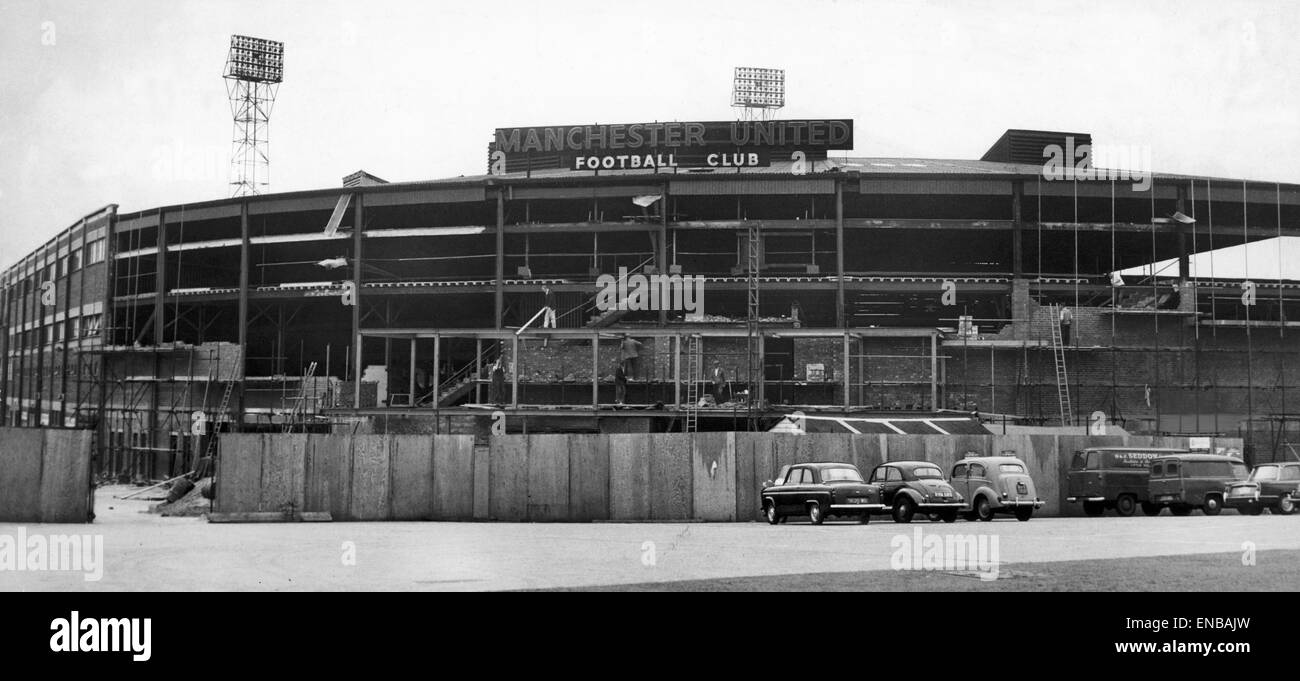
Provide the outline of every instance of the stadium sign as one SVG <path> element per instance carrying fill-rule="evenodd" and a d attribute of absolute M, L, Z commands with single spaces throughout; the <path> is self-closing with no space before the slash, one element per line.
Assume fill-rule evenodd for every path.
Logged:
<path fill-rule="evenodd" d="M 613 170 L 679 168 L 731 168 L 768 166 L 772 158 L 785 158 L 797 150 L 809 159 L 825 158 L 826 151 L 853 149 L 853 121 L 845 119 L 806 119 L 798 120 L 699 122 L 673 122 L 510 128 L 497 128 L 490 150 L 490 173 L 565 168 L 571 170 Z"/>

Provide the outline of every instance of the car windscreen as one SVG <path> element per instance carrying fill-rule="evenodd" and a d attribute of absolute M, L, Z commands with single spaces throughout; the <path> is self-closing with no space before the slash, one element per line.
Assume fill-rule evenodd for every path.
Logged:
<path fill-rule="evenodd" d="M 854 468 L 842 467 L 838 468 L 826 468 L 822 470 L 822 482 L 843 481 L 862 482 L 863 480 L 858 470 Z"/>
<path fill-rule="evenodd" d="M 1280 467 L 1276 466 L 1259 466 L 1251 474 L 1250 479 L 1257 481 L 1266 481 L 1277 480 L 1279 477 Z"/>
<path fill-rule="evenodd" d="M 1002 473 L 1021 474 L 1025 472 L 1024 467 L 1018 463 L 1004 463 L 999 465 L 999 469 Z"/>
<path fill-rule="evenodd" d="M 940 469 L 933 467 L 920 467 L 913 470 L 915 477 L 919 479 L 943 479 L 943 475 Z"/>
<path fill-rule="evenodd" d="M 1243 464 L 1234 464 L 1231 465 L 1232 475 L 1233 479 L 1238 480 L 1243 480 L 1248 478 L 1248 472 L 1246 466 Z"/>

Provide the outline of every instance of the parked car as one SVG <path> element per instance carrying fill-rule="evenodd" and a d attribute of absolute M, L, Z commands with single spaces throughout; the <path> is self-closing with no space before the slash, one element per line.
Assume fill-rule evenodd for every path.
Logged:
<path fill-rule="evenodd" d="M 885 510 L 891 513 L 895 522 L 908 524 L 917 512 L 937 514 L 944 522 L 954 523 L 965 504 L 963 497 L 944 478 L 943 473 L 936 464 L 922 461 L 898 461 L 882 464 L 873 469 L 869 482 L 882 486 L 881 501 Z"/>
<path fill-rule="evenodd" d="M 985 457 L 970 457 L 960 460 L 953 466 L 949 482 L 965 501 L 963 510 L 968 520 L 991 521 L 996 513 L 1011 513 L 1020 521 L 1028 521 L 1036 508 L 1040 508 L 1044 502 L 1038 498 L 1035 485 L 1022 461 L 1012 456 L 989 456 Z"/>
<path fill-rule="evenodd" d="M 822 524 L 827 517 L 854 517 L 863 523 L 869 522 L 870 515 L 885 508 L 881 501 L 882 487 L 864 483 L 860 471 L 852 464 L 827 462 L 799 464 L 783 467 L 774 481 L 765 482 L 760 495 L 762 511 L 769 524 L 776 524 L 789 516 L 806 515 L 812 524 Z"/>
<path fill-rule="evenodd" d="M 1146 515 L 1155 515 L 1161 510 L 1161 506 L 1150 503 L 1148 485 L 1152 461 L 1159 456 L 1189 453 L 1184 449 L 1123 447 L 1098 447 L 1075 451 L 1067 475 L 1067 503 L 1082 503 L 1085 513 L 1090 516 L 1101 516 L 1109 507 L 1122 516 L 1132 516 L 1139 504 Z"/>
<path fill-rule="evenodd" d="M 1168 506 L 1173 514 L 1183 516 L 1188 515 L 1196 508 L 1201 508 L 1206 516 L 1218 515 L 1223 507 L 1225 488 L 1229 483 L 1245 480 L 1248 476 L 1248 469 L 1242 460 L 1224 455 L 1183 453 L 1175 455 L 1158 457 L 1152 461 L 1149 482 L 1149 501 L 1159 509 Z"/>
<path fill-rule="evenodd" d="M 1280 515 L 1289 515 L 1295 512 L 1296 505 L 1300 502 L 1300 462 L 1262 464 L 1255 467 L 1246 481 L 1230 483 L 1226 486 L 1224 505 L 1249 515 L 1259 515 L 1265 507 Z"/>

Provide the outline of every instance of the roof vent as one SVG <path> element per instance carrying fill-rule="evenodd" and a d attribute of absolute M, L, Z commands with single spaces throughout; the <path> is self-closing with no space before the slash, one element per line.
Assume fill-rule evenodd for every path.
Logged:
<path fill-rule="evenodd" d="M 370 186 L 388 184 L 388 182 L 363 170 L 358 171 L 344 177 L 343 180 L 343 186 L 347 188 L 362 186 Z"/>
<path fill-rule="evenodd" d="M 1019 163 L 1039 165 L 1045 161 L 1044 150 L 1048 145 L 1057 145 L 1063 150 L 1072 147 L 1076 149 L 1084 145 L 1091 145 L 1091 135 L 1087 133 L 1062 132 L 1014 129 L 1008 129 L 999 139 L 979 160 L 1008 163 Z"/>

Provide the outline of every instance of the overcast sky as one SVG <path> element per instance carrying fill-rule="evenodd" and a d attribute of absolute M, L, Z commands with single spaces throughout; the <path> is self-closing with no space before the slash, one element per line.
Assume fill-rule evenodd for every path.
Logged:
<path fill-rule="evenodd" d="M 495 126 L 727 119 L 734 65 L 786 68 L 789 103 L 782 117 L 852 117 L 857 155 L 977 159 L 1007 127 L 1089 131 L 1096 142 L 1150 147 L 1154 170 L 1300 183 L 1300 1 L 1226 2 L 1222 0 L 1041 2 L 655 1 L 649 2 L 288 2 L 0 0 L 0 266 L 7 265 L 89 212 L 113 202 L 125 211 L 226 197 L 232 121 L 221 73 L 232 32 L 285 41 L 286 77 L 271 119 L 272 191 L 338 186 L 343 176 L 361 167 L 393 182 L 484 173 L 487 143 Z"/>

